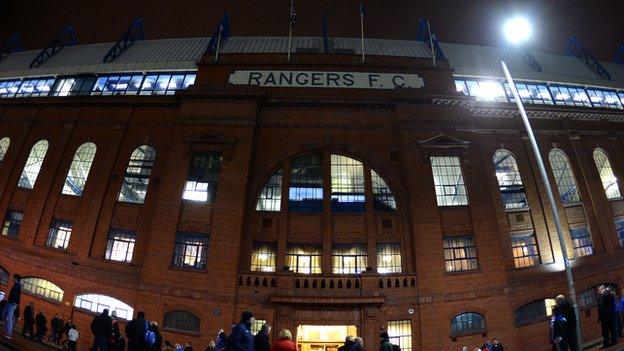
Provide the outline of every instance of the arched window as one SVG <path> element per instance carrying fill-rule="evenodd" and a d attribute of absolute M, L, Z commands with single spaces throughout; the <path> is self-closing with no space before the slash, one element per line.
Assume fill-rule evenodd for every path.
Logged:
<path fill-rule="evenodd" d="M 513 155 L 508 150 L 500 149 L 494 153 L 493 159 L 496 175 L 503 204 L 506 210 L 526 208 L 528 204 L 523 185 L 516 161 Z"/>
<path fill-rule="evenodd" d="M 0 163 L 3 162 L 6 154 L 10 145 L 10 139 L 11 138 L 5 137 L 1 139 L 0 140 Z"/>
<path fill-rule="evenodd" d="M 371 179 L 372 187 L 374 198 L 374 210 L 392 211 L 396 211 L 397 207 L 394 197 L 389 187 L 381 176 L 378 175 L 378 173 L 371 169 Z"/>
<path fill-rule="evenodd" d="M 580 308 L 589 308 L 597 305 L 598 299 L 598 288 L 601 284 L 612 289 L 617 292 L 618 290 L 618 285 L 611 283 L 603 283 L 591 287 L 580 294 L 579 293 L 578 302 Z"/>
<path fill-rule="evenodd" d="M 198 317 L 191 313 L 186 311 L 180 310 L 176 310 L 168 312 L 164 315 L 164 327 L 169 329 L 180 330 L 178 331 L 199 332 L 199 325 L 200 321 Z"/>
<path fill-rule="evenodd" d="M 542 321 L 547 317 L 552 315 L 552 310 L 556 303 L 555 299 L 545 299 L 539 300 L 523 305 L 514 312 L 515 317 L 515 321 L 517 325 L 523 325 L 532 323 Z"/>
<path fill-rule="evenodd" d="M 0 285 L 7 286 L 8 286 L 9 278 L 9 273 L 7 270 L 0 266 Z"/>
<path fill-rule="evenodd" d="M 49 281 L 42 278 L 34 277 L 26 277 L 21 279 L 21 284 L 24 291 L 36 296 L 46 299 L 53 300 L 58 302 L 62 302 L 63 298 L 64 291 L 59 287 L 53 283 Z"/>
<path fill-rule="evenodd" d="M 295 212 L 321 212 L 323 208 L 323 155 L 320 153 L 300 157 L 292 161 L 291 166 L 291 173 L 289 193 L 289 210 Z"/>
<path fill-rule="evenodd" d="M 81 196 L 91 168 L 96 152 L 97 148 L 95 144 L 90 142 L 88 142 L 81 145 L 77 150 L 75 154 L 66 178 L 62 193 L 68 195 Z"/>
<path fill-rule="evenodd" d="M 580 202 L 580 198 L 577 187 L 576 181 L 569 162 L 564 152 L 558 149 L 553 149 L 549 154 L 549 159 L 553 174 L 561 200 L 563 204 L 568 204 Z"/>
<path fill-rule="evenodd" d="M 485 318 L 482 314 L 471 312 L 460 314 L 454 317 L 451 322 L 451 334 L 454 335 L 472 334 L 479 333 L 485 331 Z"/>
<path fill-rule="evenodd" d="M 47 152 L 49 144 L 47 140 L 40 140 L 33 146 L 31 150 L 19 180 L 18 185 L 20 188 L 31 189 L 34 187 L 36 181 L 44 161 L 45 156 Z"/>
<path fill-rule="evenodd" d="M 257 201 L 256 210 L 261 211 L 281 211 L 281 200 L 283 171 L 280 169 L 274 173 L 263 188 Z"/>
<path fill-rule="evenodd" d="M 610 199 L 618 198 L 621 196 L 618 184 L 617 183 L 617 179 L 614 174 L 612 169 L 611 164 L 606 153 L 603 149 L 596 148 L 593 153 L 593 157 L 607 198 Z"/>
<path fill-rule="evenodd" d="M 138 147 L 132 152 L 126 171 L 121 189 L 119 193 L 118 200 L 122 202 L 137 203 L 141 204 L 144 203 L 149 184 L 149 180 L 156 156 L 156 150 L 152 147 L 147 145 L 143 145 Z"/>
<path fill-rule="evenodd" d="M 363 164 L 355 159 L 340 155 L 332 154 L 331 157 L 331 206 L 333 212 L 363 212 L 365 202 L 364 175 Z"/>
<path fill-rule="evenodd" d="M 131 320 L 133 316 L 133 308 L 129 305 L 113 297 L 99 294 L 80 294 L 75 297 L 74 304 L 75 307 L 84 309 L 96 313 L 100 313 L 105 309 L 109 309 L 109 314 L 115 313 L 118 317 L 127 320 Z"/>

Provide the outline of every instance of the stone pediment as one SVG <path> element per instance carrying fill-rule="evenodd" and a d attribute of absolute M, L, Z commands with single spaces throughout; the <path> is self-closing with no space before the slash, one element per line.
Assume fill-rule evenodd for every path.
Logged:
<path fill-rule="evenodd" d="M 419 141 L 418 142 L 421 147 L 432 148 L 468 148 L 469 142 L 444 134 L 439 134 L 434 137 Z"/>

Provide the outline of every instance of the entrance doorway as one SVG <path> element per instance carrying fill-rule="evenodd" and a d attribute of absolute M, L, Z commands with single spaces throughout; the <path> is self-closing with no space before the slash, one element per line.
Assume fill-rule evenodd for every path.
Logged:
<path fill-rule="evenodd" d="M 297 347 L 298 351 L 335 351 L 344 344 L 345 339 L 347 335 L 357 336 L 357 328 L 354 326 L 339 326 L 333 325 L 329 326 L 313 325 L 301 325 L 297 327 Z"/>

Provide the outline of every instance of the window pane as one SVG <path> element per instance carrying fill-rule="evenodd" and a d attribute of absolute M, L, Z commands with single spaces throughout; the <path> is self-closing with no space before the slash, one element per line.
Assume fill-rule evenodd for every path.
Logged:
<path fill-rule="evenodd" d="M 333 269 L 333 274 L 360 274 L 361 272 L 366 270 L 367 264 L 367 252 L 365 244 L 334 244 L 332 253 Z"/>
<path fill-rule="evenodd" d="M 148 188 L 150 175 L 155 161 L 156 153 L 155 149 L 147 145 L 142 145 L 135 149 L 132 154 L 129 161 L 119 195 L 118 200 L 123 202 L 138 203 L 144 203 Z"/>
<path fill-rule="evenodd" d="M 591 255 L 593 254 L 593 250 L 591 238 L 589 231 L 587 227 L 580 227 L 578 228 L 570 228 L 570 232 L 573 244 L 575 255 L 577 258 L 579 257 Z"/>
<path fill-rule="evenodd" d="M 48 142 L 45 140 L 40 140 L 32 147 L 31 151 L 24 167 L 18 183 L 18 187 L 29 189 L 33 188 L 37 179 L 43 163 L 46 154 L 48 149 Z"/>
<path fill-rule="evenodd" d="M 363 166 L 361 162 L 345 156 L 332 154 L 331 157 L 331 195 L 332 211 L 337 212 L 363 212 L 365 200 L 364 197 L 364 185 Z"/>
<path fill-rule="evenodd" d="M 289 211 L 298 212 L 321 212 L 323 209 L 323 172 L 322 153 L 317 153 L 300 157 L 292 161 L 291 168 L 291 174 L 289 194 Z"/>
<path fill-rule="evenodd" d="M 371 180 L 374 199 L 374 210 L 392 211 L 396 211 L 397 207 L 396 204 L 395 199 L 389 187 L 381 176 L 378 175 L 375 171 L 371 169 Z"/>
<path fill-rule="evenodd" d="M 132 319 L 134 310 L 131 306 L 115 298 L 109 296 L 97 294 L 80 294 L 75 297 L 74 304 L 75 307 L 88 310 L 95 313 L 101 313 L 104 309 L 108 309 L 110 314 L 115 313 L 118 318 L 128 320 Z"/>
<path fill-rule="evenodd" d="M 620 247 L 624 248 L 624 219 L 622 218 L 615 220 L 615 224 L 616 230 L 618 237 L 620 245 Z"/>
<path fill-rule="evenodd" d="M 391 343 L 400 347 L 402 351 L 411 351 L 412 349 L 411 320 L 401 320 L 399 321 L 387 321 L 387 332 Z"/>
<path fill-rule="evenodd" d="M 81 196 L 83 192 L 85 184 L 87 180 L 96 151 L 96 145 L 93 143 L 85 143 L 78 148 L 75 154 L 68 173 L 62 192 L 63 194 Z"/>
<path fill-rule="evenodd" d="M 402 273 L 401 255 L 400 244 L 398 243 L 388 243 L 384 244 L 377 244 L 377 269 L 378 273 L 384 274 L 391 273 Z"/>
<path fill-rule="evenodd" d="M 173 263 L 172 266 L 179 267 L 201 270 L 206 269 L 208 242 L 209 244 L 209 238 L 207 235 L 181 232 L 176 235 Z"/>
<path fill-rule="evenodd" d="M 219 178 L 220 169 L 221 169 L 222 156 L 220 152 L 197 152 L 193 154 L 183 194 L 183 199 L 187 200 L 205 202 L 211 203 L 215 201 Z"/>
<path fill-rule="evenodd" d="M 175 310 L 166 313 L 164 317 L 164 328 L 173 329 L 182 331 L 195 332 L 199 332 L 199 318 L 193 314 L 187 311 Z"/>
<path fill-rule="evenodd" d="M 59 220 L 55 219 L 52 223 L 50 228 L 46 242 L 46 246 L 58 249 L 67 249 L 69 241 L 71 236 L 72 228 L 72 222 L 70 221 Z"/>
<path fill-rule="evenodd" d="M 534 231 L 529 232 L 515 233 L 511 234 L 511 242 L 514 261 L 515 268 L 521 268 L 528 267 L 540 264 L 540 257 Z"/>
<path fill-rule="evenodd" d="M 549 155 L 549 159 L 561 200 L 563 204 L 567 204 L 580 202 L 580 199 L 575 179 L 569 162 L 563 151 L 554 148 Z"/>
<path fill-rule="evenodd" d="M 452 236 L 443 238 L 444 244 L 445 270 L 449 272 L 466 271 L 478 269 L 476 253 L 476 248 L 472 236 Z"/>
<path fill-rule="evenodd" d="M 274 173 L 263 188 L 259 196 L 256 208 L 257 211 L 280 211 L 281 207 L 282 189 L 282 169 L 280 169 Z"/>
<path fill-rule="evenodd" d="M 316 244 L 288 244 L 286 259 L 286 264 L 289 268 L 292 271 L 303 274 L 321 274 L 321 266 L 322 250 L 320 245 Z"/>
<path fill-rule="evenodd" d="M 460 164 L 460 158 L 455 156 L 449 157 L 435 157 L 430 157 L 437 201 L 438 206 L 449 206 L 468 205 L 468 200 L 465 185 Z"/>
<path fill-rule="evenodd" d="M 618 198 L 621 196 L 617 182 L 617 179 L 614 174 L 612 169 L 611 164 L 605 151 L 599 148 L 596 148 L 593 153 L 593 157 L 606 195 L 608 199 L 613 199 Z"/>
<path fill-rule="evenodd" d="M 524 325 L 529 323 L 542 322 L 548 317 L 552 315 L 552 308 L 556 305 L 556 301 L 553 299 L 545 299 L 532 302 L 521 307 L 514 312 L 515 317 L 515 321 L 517 325 Z"/>
<path fill-rule="evenodd" d="M 23 213 L 16 211 L 8 210 L 6 213 L 2 231 L 2 235 L 6 236 L 12 239 L 16 239 L 23 219 Z"/>
<path fill-rule="evenodd" d="M 451 324 L 451 331 L 452 335 L 477 333 L 481 332 L 485 330 L 485 317 L 479 313 L 465 313 L 458 315 L 452 319 Z"/>
<path fill-rule="evenodd" d="M 10 138 L 6 137 L 5 137 L 1 139 L 0 140 L 0 163 L 2 163 L 3 162 L 9 147 L 10 143 Z"/>
<path fill-rule="evenodd" d="M 131 231 L 112 229 L 109 232 L 107 247 L 105 255 L 105 259 L 127 263 L 131 263 L 133 255 L 136 238 L 136 234 Z"/>
<path fill-rule="evenodd" d="M 514 209 L 527 208 L 528 204 L 520 175 L 516 161 L 512 154 L 508 150 L 496 150 L 493 161 L 502 201 L 505 209 Z"/>
<path fill-rule="evenodd" d="M 41 278 L 33 277 L 26 277 L 21 279 L 21 283 L 23 291 L 27 292 L 33 295 L 46 299 L 54 300 L 58 302 L 62 302 L 64 291 L 57 286 L 53 283 L 47 280 Z"/>
<path fill-rule="evenodd" d="M 251 271 L 270 272 L 275 272 L 276 258 L 276 253 L 275 244 L 271 243 L 258 242 L 254 242 L 252 251 L 251 260 Z"/>

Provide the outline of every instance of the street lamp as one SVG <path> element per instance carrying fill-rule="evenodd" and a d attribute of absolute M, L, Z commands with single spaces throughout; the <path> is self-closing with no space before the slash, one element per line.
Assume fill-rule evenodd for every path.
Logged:
<path fill-rule="evenodd" d="M 580 322 L 580 317 L 578 305 L 570 263 L 568 257 L 560 218 L 549 179 L 546 172 L 543 160 L 530 123 L 526 113 L 520 96 L 505 62 L 501 59 L 501 64 L 507 81 L 512 93 L 528 135 L 537 163 L 540 174 L 546 190 L 547 196 L 555 224 L 564 263 L 570 298 L 573 305 L 576 321 L 576 334 L 577 348 L 582 351 L 583 347 Z M 504 34 L 507 41 L 514 45 L 518 45 L 528 40 L 531 35 L 531 25 L 527 19 L 520 17 L 516 17 L 508 20 L 504 26 Z"/>

